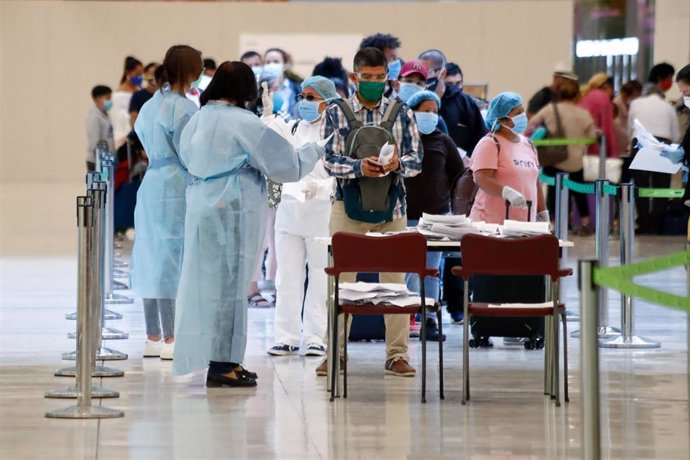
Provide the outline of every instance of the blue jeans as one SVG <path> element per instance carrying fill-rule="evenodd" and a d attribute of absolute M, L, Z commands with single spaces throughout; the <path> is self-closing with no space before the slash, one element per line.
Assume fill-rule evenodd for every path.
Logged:
<path fill-rule="evenodd" d="M 424 283 L 425 293 L 425 297 L 434 299 L 435 303 L 439 300 L 440 288 L 440 277 L 426 277 Z M 426 263 L 427 268 L 435 269 L 439 269 L 442 257 L 442 252 L 427 252 Z M 416 274 L 411 274 L 409 272 L 406 276 L 406 284 L 409 290 L 415 292 L 420 293 L 419 276 Z M 408 220 L 408 226 L 411 227 L 416 226 L 418 222 L 417 220 Z M 433 312 L 427 312 L 427 318 L 435 319 L 437 315 Z"/>

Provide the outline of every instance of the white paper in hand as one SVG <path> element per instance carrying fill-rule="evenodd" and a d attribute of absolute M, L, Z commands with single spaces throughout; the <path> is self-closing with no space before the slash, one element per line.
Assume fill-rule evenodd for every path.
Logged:
<path fill-rule="evenodd" d="M 386 142 L 380 151 L 378 159 L 378 163 L 383 166 L 386 166 L 392 159 L 394 155 L 395 151 L 394 146 Z"/>
<path fill-rule="evenodd" d="M 320 147 L 325 147 L 325 146 L 332 138 L 334 134 L 335 133 L 331 133 L 326 139 L 321 140 L 317 142 L 317 145 Z"/>

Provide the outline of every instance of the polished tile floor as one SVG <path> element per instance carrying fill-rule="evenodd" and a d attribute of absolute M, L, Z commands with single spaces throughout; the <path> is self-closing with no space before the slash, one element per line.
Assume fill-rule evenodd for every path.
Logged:
<path fill-rule="evenodd" d="M 44 256 L 42 242 L 38 249 L 20 245 L 29 239 L 26 234 L 8 234 L 3 225 L 5 251 L 0 263 L 0 459 L 349 459 L 464 458 L 502 460 L 583 458 L 581 440 L 579 339 L 569 338 L 571 404 L 556 409 L 542 394 L 542 353 L 504 346 L 498 338 L 493 350 L 472 350 L 473 399 L 467 407 L 460 406 L 461 327 L 446 323 L 446 400 L 438 400 L 436 345 L 430 345 L 428 404 L 419 403 L 420 378 L 404 379 L 383 376 L 384 347 L 383 343 L 356 343 L 351 346 L 349 399 L 329 403 L 324 379 L 313 374 L 319 358 L 270 357 L 264 352 L 272 343 L 272 309 L 251 309 L 246 366 L 260 374 L 256 389 L 205 389 L 203 373 L 178 379 L 171 377 L 171 364 L 155 359 L 142 359 L 143 315 L 140 302 L 112 308 L 124 314 L 124 319 L 108 323 L 131 334 L 129 340 L 109 341 L 107 346 L 129 353 L 129 360 L 108 363 L 127 372 L 124 378 L 94 379 L 94 384 L 119 390 L 122 397 L 93 403 L 125 410 L 125 418 L 97 421 L 53 420 L 44 418 L 44 412 L 69 405 L 70 401 L 43 399 L 43 392 L 72 384 L 72 379 L 53 377 L 53 370 L 70 365 L 59 356 L 75 346 L 66 336 L 76 325 L 63 317 L 75 308 L 76 262 L 68 253 Z M 689 459 L 686 314 L 637 301 L 635 320 L 636 333 L 661 341 L 661 349 L 646 351 L 601 350 L 601 434 L 603 458 L 619 459 Z M 682 250 L 683 238 L 639 238 L 637 252 L 640 258 Z M 685 293 L 685 271 L 680 268 L 644 278 L 641 282 L 672 292 Z M 581 239 L 569 254 L 570 260 L 593 254 L 593 240 Z M 574 278 L 565 287 L 567 301 L 576 312 L 578 295 Z M 619 298 L 611 293 L 610 321 L 616 326 L 619 321 Z M 420 363 L 420 342 L 411 339 L 412 364 Z M 617 243 L 612 242 L 611 254 L 617 254 Z M 577 329 L 575 321 L 568 328 Z"/>

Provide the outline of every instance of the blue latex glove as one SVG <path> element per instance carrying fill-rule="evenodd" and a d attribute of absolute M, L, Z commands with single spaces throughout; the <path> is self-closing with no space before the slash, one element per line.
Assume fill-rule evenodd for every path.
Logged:
<path fill-rule="evenodd" d="M 675 150 L 663 150 L 660 155 L 667 158 L 674 163 L 678 163 L 682 162 L 685 156 L 684 148 L 680 147 Z"/>

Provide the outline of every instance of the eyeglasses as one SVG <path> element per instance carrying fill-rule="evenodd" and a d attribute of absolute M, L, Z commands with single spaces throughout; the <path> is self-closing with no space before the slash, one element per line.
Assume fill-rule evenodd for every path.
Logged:
<path fill-rule="evenodd" d="M 310 102 L 317 101 L 324 101 L 324 99 L 316 97 L 316 96 L 310 94 L 308 95 L 304 95 L 300 94 L 297 98 L 298 101 L 306 100 Z"/>
<path fill-rule="evenodd" d="M 401 81 L 403 83 L 413 84 L 423 89 L 426 88 L 426 81 L 421 81 L 408 78 L 402 78 Z"/>
<path fill-rule="evenodd" d="M 387 73 L 374 75 L 370 74 L 366 74 L 357 73 L 357 77 L 358 76 L 360 80 L 365 81 L 381 82 L 385 82 L 388 78 Z"/>

